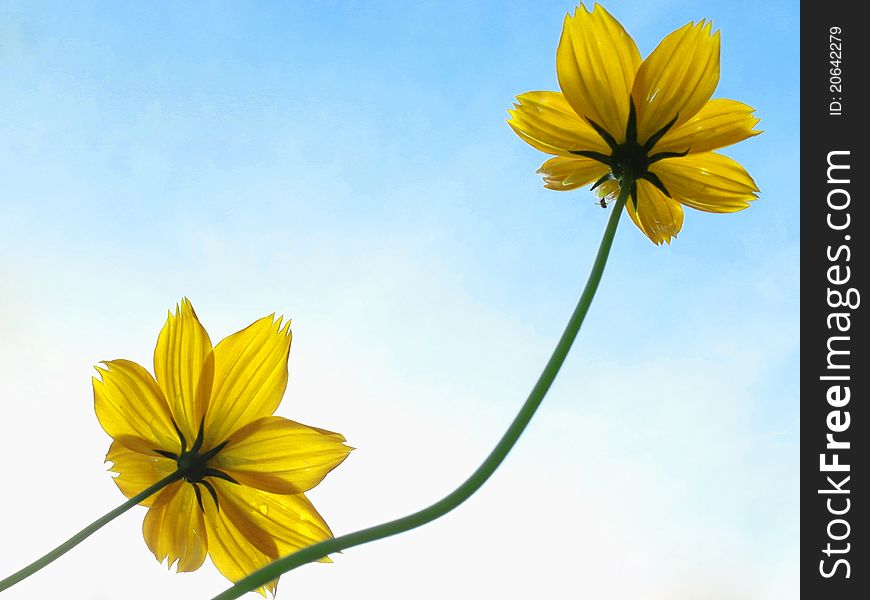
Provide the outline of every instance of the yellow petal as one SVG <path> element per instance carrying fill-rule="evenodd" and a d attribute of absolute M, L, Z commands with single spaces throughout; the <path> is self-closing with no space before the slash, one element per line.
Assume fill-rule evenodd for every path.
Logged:
<path fill-rule="evenodd" d="M 651 154 L 662 152 L 683 152 L 687 150 L 693 153 L 706 152 L 730 145 L 762 132 L 752 129 L 760 120 L 753 115 L 754 109 L 747 105 L 737 101 L 725 99 L 712 99 L 706 103 L 697 114 L 684 124 L 668 132 L 652 150 Z"/>
<path fill-rule="evenodd" d="M 326 475 L 346 458 L 352 448 L 343 444 L 345 438 L 339 434 L 303 425 L 281 417 L 272 416 L 259 419 L 233 433 L 228 444 L 212 461 L 213 467 L 225 472 L 242 484 L 278 494 L 299 494 L 316 486 Z"/>
<path fill-rule="evenodd" d="M 202 513 L 191 484 L 183 481 L 172 484 L 161 491 L 146 515 L 143 525 L 143 532 L 147 545 L 160 563 L 166 560 L 169 568 L 177 561 L 177 572 L 194 571 L 201 566 L 205 558 L 208 545 L 207 534 Z"/>
<path fill-rule="evenodd" d="M 512 118 L 507 122 L 515 132 L 525 141 L 540 151 L 550 154 L 564 156 L 575 156 L 569 151 L 574 150 L 594 151 L 609 154 L 611 150 L 598 133 L 586 122 L 582 120 L 559 92 L 537 91 L 523 94 L 517 97 L 518 102 L 514 104 L 514 109 L 508 111 Z"/>
<path fill-rule="evenodd" d="M 236 581 L 271 562 L 278 557 L 288 555 L 300 549 L 332 537 L 330 529 L 304 495 L 283 495 L 273 494 L 210 477 L 206 479 L 215 487 L 219 500 L 219 510 L 215 505 L 211 497 L 204 493 L 203 498 L 209 542 L 209 554 L 218 570 L 231 581 Z M 258 591 L 265 596 L 266 587 L 274 594 L 277 579 Z M 319 562 L 331 562 L 327 556 Z"/>
<path fill-rule="evenodd" d="M 595 192 L 598 198 L 603 199 L 607 198 L 608 202 L 615 201 L 619 194 L 620 188 L 618 181 L 614 179 L 609 179 L 596 188 Z"/>
<path fill-rule="evenodd" d="M 741 165 L 732 159 L 716 153 L 708 152 L 661 160 L 653 164 L 650 170 L 657 174 L 673 198 L 684 205 L 707 212 L 720 213 L 736 212 L 749 206 L 749 202 L 755 199 L 758 189 L 752 178 Z"/>
<path fill-rule="evenodd" d="M 282 399 L 288 379 L 287 363 L 292 336 L 289 319 L 282 329 L 280 317 L 276 322 L 273 315 L 258 320 L 243 330 L 232 335 L 221 341 L 214 350 L 215 372 L 212 393 L 206 413 L 204 451 L 228 439 L 230 433 L 259 418 L 272 415 Z"/>
<path fill-rule="evenodd" d="M 719 70 L 720 32 L 712 33 L 712 23 L 702 21 L 698 24 L 690 23 L 668 35 L 642 63 L 635 78 L 631 94 L 636 106 L 638 119 L 638 139 L 641 144 L 678 116 L 674 127 L 678 127 L 693 117 L 709 100 L 718 84 Z"/>
<path fill-rule="evenodd" d="M 269 553 L 272 546 L 264 546 L 263 538 L 270 540 L 279 555 L 285 555 L 332 537 L 329 527 L 304 494 L 286 495 L 274 494 L 249 487 L 212 478 L 220 500 L 220 510 L 227 514 L 239 532 L 250 539 L 262 552 Z M 327 557 L 320 562 L 331 562 Z"/>
<path fill-rule="evenodd" d="M 180 442 L 174 428 L 169 408 L 157 383 L 147 371 L 136 363 L 125 360 L 104 362 L 107 368 L 96 367 L 102 379 L 93 378 L 95 412 L 104 430 L 117 441 L 131 449 L 148 454 L 157 449 L 179 453 Z"/>
<path fill-rule="evenodd" d="M 114 463 L 110 470 L 119 474 L 113 480 L 127 498 L 131 498 L 176 471 L 176 462 L 162 456 L 150 454 L 144 454 L 128 448 L 115 441 L 111 445 L 105 461 Z M 139 504 L 150 507 L 156 497 L 156 494 L 145 499 Z"/>
<path fill-rule="evenodd" d="M 630 198 L 626 205 L 626 210 L 635 225 L 655 244 L 670 243 L 671 239 L 677 235 L 681 229 L 683 222 L 683 211 L 681 206 L 675 201 L 667 197 L 651 183 L 645 180 L 639 180 L 637 184 L 637 207 L 636 211 Z"/>
<path fill-rule="evenodd" d="M 556 157 L 543 163 L 538 172 L 544 176 L 545 187 L 559 191 L 571 190 L 592 183 L 609 171 L 608 166 L 594 160 L 581 157 Z"/>
<path fill-rule="evenodd" d="M 279 556 L 278 549 L 272 537 L 254 523 L 248 516 L 246 510 L 241 509 L 230 486 L 241 487 L 234 484 L 210 478 L 216 488 L 219 500 L 219 509 L 210 497 L 203 493 L 203 499 L 209 543 L 209 555 L 218 570 L 231 581 L 236 582 L 255 571 L 269 564 Z M 278 583 L 277 579 L 256 590 L 265 597 L 267 588 L 274 595 Z"/>
<path fill-rule="evenodd" d="M 213 362 L 212 347 L 208 334 L 200 323 L 190 302 L 184 297 L 174 316 L 170 313 L 158 339 L 154 354 L 154 365 L 156 378 L 167 400 L 176 423 L 183 434 L 189 447 L 196 437 L 204 406 L 210 393 L 213 374 Z"/>
<path fill-rule="evenodd" d="M 557 51 L 556 67 L 560 87 L 567 100 L 581 118 L 591 119 L 606 130 L 619 142 L 625 141 L 625 132 L 629 111 L 629 97 L 635 75 L 641 62 L 640 54 L 633 40 L 618 22 L 598 3 L 590 14 L 581 3 L 572 16 L 566 14 L 561 38 Z"/>

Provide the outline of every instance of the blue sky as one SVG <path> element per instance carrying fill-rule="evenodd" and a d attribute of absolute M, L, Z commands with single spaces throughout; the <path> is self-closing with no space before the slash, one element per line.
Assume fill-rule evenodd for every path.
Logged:
<path fill-rule="evenodd" d="M 124 356 L 151 368 L 151 353 L 167 309 L 188 295 L 215 341 L 272 311 L 294 319 L 291 381 L 279 415 L 344 433 L 358 450 L 310 496 L 338 534 L 418 509 L 440 497 L 468 475 L 500 435 L 531 387 L 577 299 L 607 217 L 587 190 L 561 194 L 544 189 L 535 171 L 545 157 L 519 140 L 503 121 L 516 94 L 557 87 L 553 57 L 569 2 L 65 3 L 0 1 L 0 389 L 8 425 L 0 452 L 27 456 L 8 465 L 4 479 L 27 491 L 3 496 L 0 526 L 17 542 L 0 547 L 0 572 L 11 571 L 122 501 L 101 462 L 110 441 L 93 417 L 90 378 L 95 362 Z M 655 247 L 625 218 L 598 296 L 565 368 L 517 449 L 481 493 L 443 521 L 401 537 L 347 551 L 332 566 L 313 565 L 284 578 L 278 592 L 392 598 L 477 597 L 527 598 L 573 590 L 590 598 L 780 598 L 797 597 L 798 485 L 798 2 L 697 2 L 687 1 L 608 3 L 646 56 L 667 33 L 689 21 L 709 17 L 722 32 L 722 71 L 716 97 L 736 98 L 755 107 L 765 134 L 724 151 L 750 170 L 763 193 L 750 209 L 730 216 L 687 211 L 683 232 L 670 247 Z M 133 510 L 46 571 L 8 592 L 9 598 L 64 594 L 71 598 L 114 598 L 123 584 L 128 598 L 216 594 L 226 583 L 209 564 L 190 576 L 167 573 L 149 554 L 140 534 L 144 510 Z"/>

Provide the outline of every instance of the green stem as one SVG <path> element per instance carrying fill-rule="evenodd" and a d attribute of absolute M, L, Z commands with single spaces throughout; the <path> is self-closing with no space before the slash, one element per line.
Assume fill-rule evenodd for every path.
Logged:
<path fill-rule="evenodd" d="M 598 287 L 611 248 L 621 213 L 631 189 L 631 181 L 626 175 L 622 182 L 620 193 L 609 220 L 587 282 L 576 307 L 554 351 L 530 394 L 504 435 L 486 459 L 468 479 L 450 494 L 428 507 L 410 515 L 385 523 L 317 543 L 277 560 L 242 579 L 231 587 L 216 596 L 211 600 L 229 600 L 237 598 L 266 584 L 292 569 L 345 549 L 401 533 L 428 523 L 448 513 L 473 495 L 488 479 L 503 461 L 526 427 L 545 396 L 561 367 L 577 335 Z"/>
<path fill-rule="evenodd" d="M 161 480 L 92 523 L 73 536 L 65 542 L 24 568 L 10 576 L 0 581 L 0 592 L 12 586 L 43 568 L 73 548 L 103 526 L 161 489 L 183 477 L 183 471 L 177 471 L 171 475 Z"/>

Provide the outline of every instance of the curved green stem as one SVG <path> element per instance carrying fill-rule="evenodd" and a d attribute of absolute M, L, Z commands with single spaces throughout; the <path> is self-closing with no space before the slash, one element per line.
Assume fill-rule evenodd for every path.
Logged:
<path fill-rule="evenodd" d="M 561 367 L 577 335 L 598 287 L 611 248 L 621 213 L 632 187 L 630 178 L 625 176 L 622 182 L 620 194 L 609 220 L 587 282 L 576 307 L 555 349 L 530 394 L 504 435 L 486 459 L 468 479 L 450 494 L 425 509 L 395 520 L 317 543 L 278 560 L 249 575 L 211 600 L 228 600 L 237 598 L 268 583 L 287 571 L 345 549 L 401 533 L 428 523 L 446 514 L 464 502 L 482 486 L 500 465 L 515 444 L 544 398 Z"/>
<path fill-rule="evenodd" d="M 158 491 L 184 476 L 180 470 L 161 480 L 89 525 L 73 536 L 65 542 L 24 568 L 10 576 L 0 581 L 0 592 L 10 587 L 33 574 L 49 564 L 70 550 L 106 524 Z"/>

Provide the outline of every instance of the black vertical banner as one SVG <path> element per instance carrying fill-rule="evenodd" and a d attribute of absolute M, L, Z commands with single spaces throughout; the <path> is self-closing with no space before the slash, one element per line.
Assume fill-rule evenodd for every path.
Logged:
<path fill-rule="evenodd" d="M 864 303 L 870 303 L 870 292 L 865 285 L 870 267 L 867 250 L 870 234 L 868 136 L 867 114 L 870 109 L 866 79 L 870 62 L 870 31 L 859 12 L 864 2 L 803 3 L 801 18 L 801 379 L 801 596 L 808 600 L 854 600 L 870 598 L 870 474 L 867 457 L 870 435 L 870 331 Z"/>

